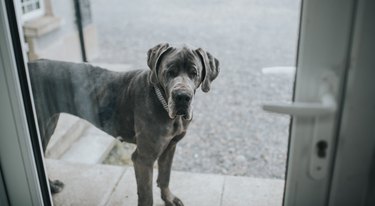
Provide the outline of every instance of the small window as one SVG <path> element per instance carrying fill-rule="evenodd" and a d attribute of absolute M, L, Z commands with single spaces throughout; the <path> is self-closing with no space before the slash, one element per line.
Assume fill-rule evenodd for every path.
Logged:
<path fill-rule="evenodd" d="M 21 0 L 22 13 L 22 17 L 23 21 L 25 21 L 38 17 L 42 16 L 45 12 L 44 8 L 44 4 L 43 0 Z"/>

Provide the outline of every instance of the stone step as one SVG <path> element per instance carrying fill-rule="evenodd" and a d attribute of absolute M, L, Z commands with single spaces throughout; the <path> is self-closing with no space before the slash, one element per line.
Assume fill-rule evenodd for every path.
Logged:
<path fill-rule="evenodd" d="M 61 160 L 46 159 L 46 165 L 48 177 L 53 180 L 58 179 L 64 182 L 64 189 L 59 193 L 53 195 L 52 197 L 55 206 L 70 205 L 88 205 L 105 205 L 112 193 L 118 182 L 128 168 L 114 166 L 94 164 L 86 164 L 66 162 Z"/>
<path fill-rule="evenodd" d="M 113 147 L 116 140 L 100 130 L 96 128 L 86 121 L 72 115 L 61 113 L 56 129 L 48 145 L 45 156 L 51 159 L 61 159 L 66 161 L 92 164 L 101 163 L 106 157 Z"/>
<path fill-rule="evenodd" d="M 72 162 L 84 163 L 89 164 L 95 164 L 100 163 L 104 160 L 115 144 L 117 140 L 91 125 L 90 125 L 78 140 L 72 144 L 70 148 L 62 155 L 60 159 L 65 161 Z"/>
<path fill-rule="evenodd" d="M 71 163 L 58 160 L 52 160 L 46 159 L 46 165 L 48 176 L 52 179 L 59 179 L 65 183 L 65 187 L 63 191 L 53 196 L 54 205 L 105 205 L 109 206 L 114 205 L 137 205 L 137 192 L 134 171 L 133 167 L 124 167 L 96 164 L 91 164 Z M 171 190 L 187 205 L 222 206 L 246 206 L 250 205 L 265 206 L 278 206 L 282 205 L 284 185 L 284 180 L 276 179 L 268 179 L 249 177 L 226 176 L 214 174 L 205 174 L 185 172 L 172 171 L 170 186 Z M 160 197 L 160 193 L 156 185 L 157 170 L 154 170 L 153 188 L 154 198 L 154 205 L 161 206 L 164 204 Z"/>
<path fill-rule="evenodd" d="M 80 118 L 67 114 L 63 113 L 59 115 L 59 120 L 54 133 L 51 138 L 46 150 L 45 154 L 46 158 L 56 159 L 60 159 L 63 154 L 70 148 L 72 144 L 78 140 L 84 132 L 90 125 L 87 121 L 81 120 Z"/>

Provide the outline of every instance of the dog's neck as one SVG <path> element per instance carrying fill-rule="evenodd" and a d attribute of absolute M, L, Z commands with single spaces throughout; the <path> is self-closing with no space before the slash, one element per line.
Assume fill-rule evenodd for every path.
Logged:
<path fill-rule="evenodd" d="M 159 100 L 163 107 L 167 112 L 168 114 L 168 104 L 161 92 L 159 88 L 156 86 L 154 86 L 155 92 L 157 96 L 158 100 Z"/>

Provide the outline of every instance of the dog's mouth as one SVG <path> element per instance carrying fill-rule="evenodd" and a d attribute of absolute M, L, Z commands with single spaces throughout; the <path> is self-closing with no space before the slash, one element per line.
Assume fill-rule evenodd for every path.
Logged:
<path fill-rule="evenodd" d="M 172 101 L 170 101 L 168 105 L 169 105 L 169 109 L 168 113 L 171 119 L 175 119 L 177 116 L 181 116 L 185 119 L 187 120 L 191 120 L 192 118 L 192 103 L 191 103 L 188 105 L 177 105 Z"/>
<path fill-rule="evenodd" d="M 178 115 L 183 116 L 187 116 L 188 114 L 188 106 L 182 106 L 184 107 L 177 108 L 176 113 L 177 117 Z"/>
<path fill-rule="evenodd" d="M 185 112 L 181 113 L 177 113 L 176 117 L 179 116 L 183 116 L 181 117 L 187 120 L 191 120 L 192 118 L 192 117 L 188 112 Z"/>

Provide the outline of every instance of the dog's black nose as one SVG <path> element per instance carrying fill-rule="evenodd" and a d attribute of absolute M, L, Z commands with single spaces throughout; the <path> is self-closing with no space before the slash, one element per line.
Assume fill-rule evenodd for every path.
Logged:
<path fill-rule="evenodd" d="M 190 102 L 192 97 L 190 94 L 182 91 L 178 92 L 175 92 L 173 98 L 174 96 L 174 100 L 176 104 L 186 104 Z"/>

